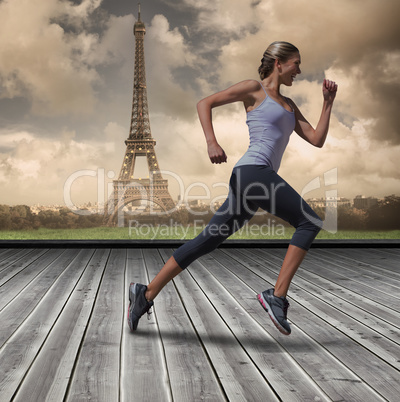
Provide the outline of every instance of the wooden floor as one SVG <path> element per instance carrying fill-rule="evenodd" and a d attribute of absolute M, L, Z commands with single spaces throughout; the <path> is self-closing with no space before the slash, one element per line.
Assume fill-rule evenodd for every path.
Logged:
<path fill-rule="evenodd" d="M 289 296 L 289 319 L 292 325 L 292 334 L 286 337 L 278 332 L 256 299 L 256 294 L 274 284 L 285 249 L 240 248 L 220 249 L 200 259 L 168 285 L 155 301 L 154 313 L 149 320 L 142 317 L 137 333 L 131 333 L 126 322 L 128 285 L 131 281 L 146 283 L 156 274 L 172 249 L 0 249 L 0 401 L 126 401 L 277 401 L 400 401 L 400 249 L 346 248 L 312 249 L 292 283 Z"/>

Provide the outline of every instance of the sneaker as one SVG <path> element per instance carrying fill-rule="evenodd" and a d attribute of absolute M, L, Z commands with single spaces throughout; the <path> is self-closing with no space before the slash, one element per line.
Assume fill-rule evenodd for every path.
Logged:
<path fill-rule="evenodd" d="M 129 287 L 129 298 L 128 319 L 128 323 L 131 330 L 132 331 L 136 330 L 138 325 L 139 320 L 146 312 L 149 316 L 151 313 L 149 311 L 153 305 L 153 301 L 148 301 L 145 297 L 145 293 L 148 286 L 137 283 L 131 283 Z"/>
<path fill-rule="evenodd" d="M 278 297 L 274 296 L 274 289 L 270 289 L 263 292 L 257 296 L 258 299 L 263 308 L 267 311 L 271 319 L 280 332 L 288 336 L 292 332 L 289 324 L 287 320 L 287 312 L 289 305 L 289 303 L 285 297 Z"/>

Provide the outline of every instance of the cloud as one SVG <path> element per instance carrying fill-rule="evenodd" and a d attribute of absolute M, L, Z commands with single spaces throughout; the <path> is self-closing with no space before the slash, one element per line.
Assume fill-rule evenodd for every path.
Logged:
<path fill-rule="evenodd" d="M 103 24 L 104 28 L 100 35 L 96 35 L 96 40 L 91 41 L 87 40 L 87 45 L 79 44 L 82 40 L 82 38 L 79 34 L 73 38 L 77 42 L 76 47 L 81 46 L 81 54 L 82 58 L 87 64 L 95 66 L 113 65 L 117 65 L 133 60 L 134 39 L 132 29 L 134 23 L 134 19 L 132 15 L 119 16 L 109 15 L 107 19 Z M 132 72 L 132 65 L 129 65 L 130 69 L 129 72 Z M 131 42 L 132 46 L 127 45 Z"/>
<path fill-rule="evenodd" d="M 338 184 L 334 187 L 325 188 L 306 195 L 306 198 L 325 196 L 324 191 L 337 189 L 339 197 L 354 197 L 359 194 L 382 197 L 397 192 L 399 187 L 400 174 L 398 172 L 397 161 L 400 148 L 400 144 L 389 148 L 381 146 L 380 142 L 366 136 L 370 123 L 370 121 L 358 120 L 350 128 L 338 122 L 333 122 L 331 132 L 325 145 L 322 149 L 316 149 L 306 143 L 293 132 L 280 172 L 282 176 L 287 177 L 299 193 L 309 181 L 319 176 L 323 187 L 323 173 L 335 168 L 338 168 Z"/>
<path fill-rule="evenodd" d="M 25 141 L 29 142 L 34 138 L 32 134 L 26 131 L 20 131 L 16 132 L 12 131 L 3 131 L 0 135 L 0 149 L 7 150 L 14 149 L 17 144 L 23 142 L 21 141 Z"/>
<path fill-rule="evenodd" d="M 186 86 L 184 76 L 191 75 L 192 70 L 197 68 L 196 63 L 197 58 L 195 54 L 189 47 L 184 38 L 177 28 L 170 29 L 169 23 L 165 16 L 157 15 L 152 20 L 150 26 L 146 28 L 145 44 L 146 66 L 146 74 L 148 85 L 148 94 L 152 101 L 150 105 L 151 109 L 157 113 L 163 113 L 170 116 L 193 120 L 195 113 L 196 95 L 194 90 L 190 83 Z"/>
<path fill-rule="evenodd" d="M 63 204 L 63 187 L 68 178 L 77 172 L 89 170 L 97 173 L 99 168 L 107 172 L 111 171 L 120 164 L 122 157 L 116 154 L 114 147 L 115 141 L 94 143 L 87 141 L 81 142 L 75 139 L 76 135 L 74 131 L 63 130 L 54 134 L 54 138 L 42 138 L 32 132 L 0 132 L 0 147 L 7 145 L 7 152 L 0 153 L 0 181 L 2 188 L 2 203 L 15 204 L 15 202 L 29 204 L 33 202 L 47 204 L 54 203 Z M 77 202 L 97 201 L 97 179 L 83 175 L 72 188 L 71 197 Z M 119 128 L 114 123 L 110 123 L 105 129 L 109 136 L 109 130 Z M 13 140 L 8 140 L 11 135 Z"/>
<path fill-rule="evenodd" d="M 177 9 L 186 8 L 196 12 L 195 26 L 191 28 L 200 31 L 207 31 L 219 34 L 225 36 L 229 35 L 240 36 L 246 31 L 257 29 L 257 26 L 260 22 L 261 16 L 258 12 L 257 7 L 258 1 L 228 0 L 221 0 L 217 1 L 209 0 L 182 0 L 178 1 L 166 1 L 171 6 Z M 218 36 L 214 39 L 218 40 Z"/>
<path fill-rule="evenodd" d="M 366 54 L 357 64 L 345 67 L 338 64 L 330 68 L 327 72 L 332 78 L 343 84 L 347 91 L 341 91 L 339 111 L 347 118 L 350 116 L 358 116 L 359 118 L 370 119 L 374 122 L 368 131 L 367 135 L 377 140 L 391 144 L 400 144 L 400 122 L 397 116 L 398 105 L 400 104 L 400 71 L 394 67 L 400 57 L 400 51 L 386 52 L 378 51 Z"/>
<path fill-rule="evenodd" d="M 240 37 L 246 32 L 257 30 L 262 18 L 257 8 L 257 2 L 251 1 L 244 2 L 241 0 L 221 0 L 219 1 L 208 1 L 206 6 L 199 3 L 198 26 L 198 30 L 210 30 L 224 36 L 230 35 L 228 36 Z M 187 3 L 195 4 L 194 0 L 186 0 Z"/>
<path fill-rule="evenodd" d="M 97 40 L 96 35 L 80 32 L 75 36 L 71 33 L 67 33 L 55 20 L 70 10 L 75 13 L 69 17 L 76 19 L 85 17 L 99 2 L 87 1 L 83 2 L 80 6 L 68 7 L 66 2 L 61 3 L 56 0 L 43 0 L 39 2 L 33 2 L 25 0 L 13 0 L 0 3 L 0 81 L 2 89 L 1 98 L 10 98 L 21 96 L 28 98 L 32 104 L 32 112 L 39 115 L 58 114 L 83 114 L 93 112 L 96 102 L 96 96 L 93 86 L 100 79 L 97 71 L 82 58 Z"/>
<path fill-rule="evenodd" d="M 102 4 L 102 0 L 83 0 L 78 4 L 74 4 L 69 1 L 62 1 L 60 5 L 60 13 L 72 23 L 75 24 L 80 24 L 84 23 L 87 18 Z"/>

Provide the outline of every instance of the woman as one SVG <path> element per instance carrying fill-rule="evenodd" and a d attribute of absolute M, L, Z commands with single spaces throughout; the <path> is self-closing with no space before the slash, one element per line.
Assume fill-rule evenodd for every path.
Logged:
<path fill-rule="evenodd" d="M 323 105 L 320 119 L 315 129 L 308 123 L 292 100 L 281 95 L 280 85 L 291 86 L 296 76 L 301 73 L 300 66 L 301 61 L 299 50 L 288 42 L 274 42 L 268 47 L 263 56 L 259 70 L 261 81 L 246 80 L 202 100 L 197 105 L 199 118 L 205 135 L 210 159 L 212 163 L 220 164 L 227 161 L 226 154 L 217 141 L 212 124 L 212 108 L 234 102 L 242 101 L 246 110 L 250 136 L 250 147 L 234 167 L 230 181 L 230 189 L 227 199 L 201 234 L 178 249 L 148 286 L 132 282 L 129 289 L 129 303 L 128 322 L 131 330 L 136 330 L 140 317 L 151 308 L 154 299 L 164 286 L 197 258 L 213 250 L 223 241 L 247 222 L 259 207 L 287 221 L 296 228 L 282 265 L 275 287 L 259 294 L 257 298 L 281 333 L 289 335 L 291 331 L 287 318 L 287 310 L 289 306 L 286 296 L 291 281 L 323 223 L 296 191 L 292 188 L 277 174 L 283 153 L 293 130 L 302 138 L 317 147 L 322 147 L 327 136 L 332 107 L 337 91 L 336 83 L 325 79 L 322 86 L 323 98 Z"/>

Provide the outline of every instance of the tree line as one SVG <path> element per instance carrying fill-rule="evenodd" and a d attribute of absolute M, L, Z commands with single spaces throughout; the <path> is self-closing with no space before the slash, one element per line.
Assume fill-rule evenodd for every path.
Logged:
<path fill-rule="evenodd" d="M 55 211 L 51 210 L 45 210 L 41 211 L 37 214 L 33 214 L 29 206 L 23 205 L 12 206 L 4 205 L 0 205 L 0 230 L 29 230 L 42 228 L 57 229 L 66 229 L 87 228 L 98 227 L 102 225 L 103 221 L 103 216 L 98 214 L 80 215 L 74 213 L 67 208 L 60 209 Z"/>
<path fill-rule="evenodd" d="M 79 215 L 66 208 L 54 211 L 50 210 L 41 211 L 37 214 L 33 214 L 29 206 L 23 205 L 12 206 L 0 205 L 0 230 L 29 230 L 42 228 L 57 229 L 70 229 L 99 227 L 104 225 L 104 216 L 100 214 Z M 387 196 L 375 205 L 366 210 L 343 206 L 338 206 L 337 215 L 338 230 L 400 230 L 400 196 Z M 163 217 L 140 215 L 126 215 L 126 222 L 128 226 L 128 220 L 136 220 L 140 223 L 165 224 L 172 222 L 184 225 L 190 225 L 200 220 L 206 224 L 213 216 L 213 212 L 209 208 L 194 210 L 181 209 Z M 289 226 L 289 224 L 269 214 L 261 214 L 253 217 L 250 223 L 260 225 L 272 222 Z M 324 220 L 326 212 L 325 208 L 318 207 L 313 210 Z"/>
<path fill-rule="evenodd" d="M 386 196 L 383 200 L 379 200 L 378 203 L 365 210 L 352 207 L 346 207 L 344 206 L 338 207 L 337 215 L 338 223 L 338 230 L 381 230 L 385 231 L 390 230 L 400 230 L 400 197 L 392 195 L 390 196 Z M 326 212 L 323 208 L 316 208 L 315 211 L 323 220 Z"/>

